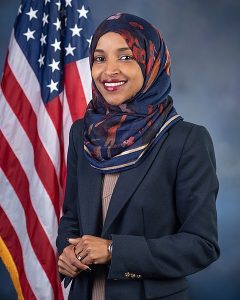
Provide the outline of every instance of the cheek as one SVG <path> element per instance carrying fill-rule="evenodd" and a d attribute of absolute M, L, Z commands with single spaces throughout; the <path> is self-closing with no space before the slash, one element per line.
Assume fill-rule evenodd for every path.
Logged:
<path fill-rule="evenodd" d="M 133 67 L 133 68 L 129 70 L 129 74 L 132 74 L 130 75 L 133 80 L 135 87 L 135 89 L 140 90 L 142 87 L 144 83 L 144 79 L 140 66 L 136 63 Z"/>
<path fill-rule="evenodd" d="M 144 79 L 141 73 L 140 75 L 138 72 L 138 76 L 135 76 L 135 82 L 136 90 L 138 91 L 142 88 L 144 83 Z"/>
<path fill-rule="evenodd" d="M 98 78 L 99 78 L 100 72 L 99 68 L 97 68 L 93 66 L 91 72 L 92 77 L 95 82 Z"/>

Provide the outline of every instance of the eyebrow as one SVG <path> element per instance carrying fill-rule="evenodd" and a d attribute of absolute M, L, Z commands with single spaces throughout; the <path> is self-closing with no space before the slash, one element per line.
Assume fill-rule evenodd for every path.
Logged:
<path fill-rule="evenodd" d="M 118 48 L 117 50 L 118 52 L 122 52 L 128 50 L 132 51 L 131 50 L 129 47 L 124 47 L 122 48 Z M 97 52 L 104 53 L 105 51 L 101 49 L 95 49 L 94 53 L 95 52 Z"/>

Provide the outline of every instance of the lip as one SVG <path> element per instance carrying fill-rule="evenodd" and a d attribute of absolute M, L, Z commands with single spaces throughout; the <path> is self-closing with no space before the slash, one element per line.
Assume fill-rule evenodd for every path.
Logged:
<path fill-rule="evenodd" d="M 125 80 L 119 80 L 113 79 L 115 80 L 104 80 L 100 83 L 102 83 L 105 90 L 110 92 L 114 91 L 118 91 L 119 90 L 125 85 L 127 81 Z"/>

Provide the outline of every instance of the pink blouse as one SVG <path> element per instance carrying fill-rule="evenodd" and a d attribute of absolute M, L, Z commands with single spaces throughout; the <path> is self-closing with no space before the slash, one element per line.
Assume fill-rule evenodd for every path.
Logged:
<path fill-rule="evenodd" d="M 109 205 L 113 191 L 117 181 L 120 174 L 118 173 L 115 173 L 111 174 L 105 174 L 103 181 L 102 198 L 102 209 L 103 223 L 104 223 Z M 104 274 L 100 274 L 95 276 L 93 283 L 92 294 L 92 300 L 104 300 L 105 298 L 105 279 Z"/>

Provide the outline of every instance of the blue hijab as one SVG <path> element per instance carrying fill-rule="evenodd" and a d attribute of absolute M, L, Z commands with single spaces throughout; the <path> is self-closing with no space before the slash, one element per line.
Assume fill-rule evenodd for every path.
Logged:
<path fill-rule="evenodd" d="M 103 173 L 107 173 L 120 172 L 136 166 L 144 160 L 157 142 L 167 130 L 182 118 L 176 113 L 172 99 L 169 95 L 171 89 L 170 72 L 170 66 L 171 64 L 169 52 L 165 44 L 159 31 L 149 23 L 143 19 L 134 15 L 118 13 L 109 17 L 100 24 L 94 34 L 90 48 L 90 67 L 92 68 L 95 49 L 100 37 L 109 32 L 114 32 L 120 34 L 124 39 L 133 53 L 133 57 L 140 66 L 144 79 L 143 86 L 137 94 L 132 98 L 120 105 L 116 106 L 107 103 L 98 90 L 93 81 L 93 99 L 89 102 L 84 119 L 84 153 L 91 166 Z"/>

